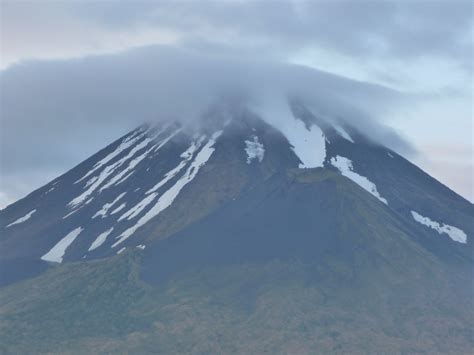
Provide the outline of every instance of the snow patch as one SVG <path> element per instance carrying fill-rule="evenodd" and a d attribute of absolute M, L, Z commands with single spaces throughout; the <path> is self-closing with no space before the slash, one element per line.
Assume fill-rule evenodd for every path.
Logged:
<path fill-rule="evenodd" d="M 63 258 L 67 249 L 73 242 L 82 231 L 83 229 L 82 227 L 78 227 L 70 232 L 63 238 L 47 253 L 40 258 L 45 261 L 60 263 L 63 261 Z"/>
<path fill-rule="evenodd" d="M 104 204 L 104 205 L 101 210 L 100 210 L 92 216 L 92 218 L 96 218 L 96 217 L 100 216 L 103 218 L 105 217 L 110 208 L 126 194 L 126 192 L 125 192 L 121 194 L 110 203 L 108 203 Z"/>
<path fill-rule="evenodd" d="M 389 152 L 387 152 L 387 154 L 390 158 L 394 158 L 394 156 Z"/>
<path fill-rule="evenodd" d="M 247 164 L 250 164 L 254 159 L 258 159 L 259 162 L 263 162 L 262 161 L 264 157 L 265 150 L 263 145 L 259 141 L 258 136 L 253 136 L 253 141 L 246 140 L 245 142 L 246 146 L 245 151 L 247 154 Z"/>
<path fill-rule="evenodd" d="M 108 236 L 112 232 L 114 228 L 112 226 L 111 228 L 100 234 L 94 241 L 89 248 L 88 251 L 91 251 L 97 248 L 103 244 Z"/>
<path fill-rule="evenodd" d="M 36 209 L 33 209 L 25 215 L 19 218 L 13 222 L 7 225 L 6 228 L 7 228 L 14 225 L 22 223 L 28 220 L 36 211 Z"/>
<path fill-rule="evenodd" d="M 205 138 L 203 135 L 200 139 L 192 143 L 190 147 L 179 156 L 185 158 L 177 166 L 165 174 L 163 179 L 145 193 L 150 195 L 146 197 L 132 208 L 122 215 L 118 220 L 118 221 L 122 220 L 126 218 L 129 220 L 134 218 L 140 214 L 143 210 L 147 206 L 158 196 L 157 190 L 164 185 L 173 178 L 186 166 L 193 156 L 195 152 L 201 145 Z"/>
<path fill-rule="evenodd" d="M 152 193 L 154 194 L 149 195 L 118 218 L 118 222 L 126 218 L 130 220 L 131 219 L 135 217 L 149 204 L 153 201 L 158 194 L 156 193 Z"/>
<path fill-rule="evenodd" d="M 467 237 L 466 233 L 462 230 L 458 228 L 445 224 L 434 221 L 427 217 L 421 215 L 415 211 L 411 211 L 412 217 L 413 215 L 414 220 L 430 228 L 436 230 L 440 234 L 444 233 L 448 235 L 452 240 L 461 243 L 467 243 Z"/>
<path fill-rule="evenodd" d="M 314 125 L 309 128 L 307 128 L 304 122 L 295 118 L 292 127 L 284 133 L 293 147 L 293 150 L 301 161 L 300 168 L 309 168 L 322 167 L 326 156 L 326 152 L 325 137 L 322 131 L 318 126 Z"/>
<path fill-rule="evenodd" d="M 153 141 L 154 137 L 150 137 L 146 136 L 143 140 L 130 150 L 126 156 L 120 159 L 111 165 L 106 166 L 99 175 L 98 177 L 92 179 L 93 183 L 88 187 L 88 189 L 68 203 L 68 207 L 74 207 L 84 202 L 84 200 L 90 196 L 93 192 L 99 188 L 106 179 L 110 177 L 115 170 L 126 162 L 130 159 L 134 157 L 136 153 L 145 148 L 149 143 Z M 103 187 L 99 190 L 101 191 L 110 186 L 114 183 L 119 180 L 142 159 L 144 158 L 143 154 L 136 159 L 140 159 L 137 161 L 135 160 L 130 163 L 127 169 L 126 169 L 114 177 L 112 183 L 108 183 Z M 168 137 L 168 138 L 164 140 L 166 142 L 172 138 Z M 170 137 L 174 136 L 174 132 Z M 161 133 L 159 132 L 155 136 Z"/>
<path fill-rule="evenodd" d="M 153 145 L 150 149 L 146 150 L 144 153 L 130 161 L 127 167 L 118 174 L 111 179 L 102 187 L 101 187 L 99 191 L 102 191 L 107 188 L 113 185 L 118 185 L 123 182 L 127 179 L 135 172 L 134 168 L 153 150 L 156 153 L 177 134 L 181 131 L 181 127 L 180 129 L 175 130 L 172 134 L 163 140 L 158 144 Z"/>
<path fill-rule="evenodd" d="M 354 141 L 352 138 L 342 126 L 335 124 L 334 123 L 333 127 L 337 132 L 340 136 L 349 141 L 352 143 L 354 143 Z"/>
<path fill-rule="evenodd" d="M 85 175 L 81 178 L 74 182 L 75 184 L 80 182 L 92 174 L 96 171 L 101 167 L 110 161 L 122 152 L 127 149 L 138 141 L 147 131 L 139 131 L 124 139 L 114 151 L 110 153 L 105 157 L 95 164 L 91 170 Z"/>
<path fill-rule="evenodd" d="M 45 195 L 53 191 L 56 187 L 57 186 L 54 186 L 52 187 L 45 192 Z"/>
<path fill-rule="evenodd" d="M 193 142 L 189 148 L 180 155 L 180 157 L 184 158 L 177 166 L 165 174 L 163 179 L 145 193 L 148 194 L 156 191 L 174 177 L 184 168 L 194 155 L 195 151 L 200 148 L 206 136 L 201 136 L 197 141 Z"/>
<path fill-rule="evenodd" d="M 100 192 L 113 185 L 118 185 L 124 181 L 129 177 L 131 176 L 134 171 L 133 169 L 144 159 L 145 159 L 151 150 L 152 149 L 147 149 L 149 150 L 146 150 L 140 155 L 134 158 L 128 163 L 127 167 L 114 176 L 105 184 L 99 189 Z"/>
<path fill-rule="evenodd" d="M 209 159 L 215 150 L 214 145 L 219 136 L 223 133 L 217 130 L 197 154 L 194 160 L 190 165 L 182 177 L 171 187 L 161 195 L 155 205 L 143 216 L 139 219 L 135 225 L 129 228 L 116 238 L 117 240 L 112 246 L 113 248 L 131 236 L 139 228 L 158 215 L 172 204 L 184 186 L 185 186 L 194 179 L 200 169 Z"/>
<path fill-rule="evenodd" d="M 146 246 L 142 244 L 138 245 L 137 244 L 137 248 L 142 249 L 140 250 L 144 250 Z"/>
<path fill-rule="evenodd" d="M 126 247 L 124 247 L 122 248 L 116 252 L 118 253 L 116 254 L 120 254 L 126 250 Z"/>
<path fill-rule="evenodd" d="M 301 120 L 294 116 L 286 100 L 282 98 L 281 101 L 274 100 L 261 102 L 261 107 L 254 107 L 253 110 L 268 123 L 283 133 L 293 148 L 295 153 L 301 161 L 300 168 L 309 168 L 322 167 L 326 157 L 326 150 L 325 137 L 322 131 L 316 124 L 309 127 Z"/>
<path fill-rule="evenodd" d="M 125 208 L 126 204 L 127 203 L 122 203 L 122 204 L 112 211 L 111 214 L 112 215 L 118 212 L 124 208 Z"/>
<path fill-rule="evenodd" d="M 376 185 L 365 177 L 360 175 L 353 171 L 353 167 L 352 162 L 350 159 L 340 156 L 335 156 L 337 157 L 332 157 L 330 161 L 332 165 L 338 169 L 342 175 L 347 177 L 377 198 L 383 203 L 388 204 L 387 200 L 381 196 L 377 190 Z"/>

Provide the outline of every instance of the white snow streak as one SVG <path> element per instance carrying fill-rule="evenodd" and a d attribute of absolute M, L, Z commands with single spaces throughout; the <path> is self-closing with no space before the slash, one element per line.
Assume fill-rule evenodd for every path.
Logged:
<path fill-rule="evenodd" d="M 95 214 L 91 217 L 94 218 L 100 216 L 103 218 L 105 217 L 110 208 L 126 194 L 126 192 L 125 192 L 121 194 L 110 203 L 108 203 L 104 204 L 104 205 L 101 210 L 100 210 Z"/>
<path fill-rule="evenodd" d="M 99 191 L 102 191 L 107 188 L 115 184 L 116 185 L 120 184 L 133 174 L 135 170 L 133 169 L 152 151 L 157 152 L 177 134 L 182 130 L 179 128 L 173 132 L 173 133 L 158 144 L 153 146 L 144 152 L 144 153 L 130 161 L 127 167 L 118 174 L 111 179 L 102 187 L 101 187 Z"/>
<path fill-rule="evenodd" d="M 353 171 L 352 161 L 347 158 L 341 156 L 331 157 L 331 164 L 339 170 L 341 174 L 347 177 L 353 181 L 361 187 L 373 195 L 377 198 L 383 203 L 388 204 L 387 200 L 384 198 L 382 198 L 377 190 L 376 185 L 365 177 L 360 175 Z"/>
<path fill-rule="evenodd" d="M 326 156 L 325 136 L 322 131 L 318 126 L 314 125 L 308 129 L 303 121 L 295 118 L 292 125 L 286 132 L 283 132 L 293 147 L 293 150 L 301 161 L 300 168 L 309 168 L 322 167 Z"/>
<path fill-rule="evenodd" d="M 94 241 L 89 248 L 88 251 L 91 251 L 97 248 L 103 244 L 108 236 L 112 232 L 114 228 L 112 226 L 111 228 L 100 234 Z"/>
<path fill-rule="evenodd" d="M 259 141 L 258 136 L 253 136 L 253 141 L 250 141 L 246 140 L 245 142 L 246 146 L 245 150 L 247 154 L 247 164 L 250 164 L 254 159 L 258 159 L 259 162 L 263 162 L 262 161 L 264 157 L 265 150 L 263 145 Z"/>
<path fill-rule="evenodd" d="M 97 162 L 89 172 L 81 178 L 76 181 L 75 180 L 75 184 L 80 182 L 100 168 L 102 166 L 110 161 L 122 152 L 127 149 L 140 139 L 146 131 L 139 131 L 123 140 L 116 149 L 98 162 Z"/>
<path fill-rule="evenodd" d="M 52 187 L 48 190 L 45 192 L 45 195 L 53 191 L 56 187 L 54 186 Z"/>
<path fill-rule="evenodd" d="M 180 155 L 184 159 L 174 168 L 165 174 L 163 179 L 145 193 L 148 194 L 156 191 L 179 173 L 186 165 L 190 161 L 196 150 L 200 148 L 201 145 L 205 138 L 203 135 L 200 139 L 195 142 L 192 142 L 191 146 L 185 151 Z"/>
<path fill-rule="evenodd" d="M 282 132 L 292 146 L 295 153 L 301 161 L 300 168 L 309 168 L 322 167 L 326 157 L 326 150 L 325 137 L 321 129 L 316 125 L 307 128 L 304 122 L 294 116 L 286 101 L 282 99 L 281 101 L 276 100 L 260 102 L 260 107 L 253 108 L 256 113 L 271 125 Z"/>
<path fill-rule="evenodd" d="M 22 217 L 19 218 L 13 222 L 7 225 L 6 228 L 7 228 L 14 225 L 22 223 L 28 220 L 36 211 L 36 209 L 34 209 L 32 210 Z"/>
<path fill-rule="evenodd" d="M 126 205 L 126 203 L 123 203 L 111 212 L 111 215 L 116 213 L 123 209 Z"/>
<path fill-rule="evenodd" d="M 145 207 L 153 201 L 158 194 L 156 193 L 152 193 L 146 197 L 141 201 L 122 215 L 118 218 L 118 222 L 126 218 L 130 220 L 131 219 L 138 215 Z"/>
<path fill-rule="evenodd" d="M 448 235 L 452 240 L 461 243 L 467 243 L 467 236 L 465 232 L 460 229 L 446 224 L 442 224 L 438 222 L 434 221 L 427 217 L 421 215 L 415 211 L 411 211 L 411 213 L 415 221 L 416 221 L 437 231 L 440 234 L 444 233 Z"/>
<path fill-rule="evenodd" d="M 334 128 L 340 136 L 349 141 L 352 143 L 354 143 L 354 141 L 352 138 L 342 126 L 335 124 L 333 126 Z"/>
<path fill-rule="evenodd" d="M 47 253 L 41 257 L 42 260 L 59 263 L 61 263 L 65 254 L 66 250 L 72 243 L 81 232 L 82 232 L 83 228 L 79 227 L 70 232 L 63 238 Z"/>
<path fill-rule="evenodd" d="M 126 250 L 126 247 L 124 247 L 122 248 L 116 252 L 118 253 L 116 254 L 120 254 Z"/>
<path fill-rule="evenodd" d="M 99 174 L 98 178 L 94 180 L 94 183 L 90 185 L 88 189 L 80 195 L 71 201 L 67 204 L 72 207 L 76 206 L 81 203 L 95 191 L 111 174 L 112 172 L 126 161 L 135 155 L 135 153 L 145 147 L 151 142 L 151 138 L 145 138 L 136 146 L 124 157 L 119 160 L 113 164 L 105 167 L 103 171 Z"/>
<path fill-rule="evenodd" d="M 202 143 L 206 136 L 202 136 L 198 141 L 192 143 L 190 147 L 179 156 L 185 158 L 174 168 L 165 174 L 163 179 L 145 193 L 150 194 L 132 208 L 123 214 L 118 220 L 118 221 L 122 220 L 126 218 L 129 220 L 134 218 L 143 211 L 143 209 L 151 203 L 158 195 L 156 191 L 174 177 L 186 166 L 193 156 L 196 150 L 200 147 Z"/>
<path fill-rule="evenodd" d="M 155 139 L 152 137 L 145 137 L 141 142 L 131 149 L 129 153 L 124 157 L 119 160 L 113 164 L 104 168 L 97 178 L 94 178 L 93 183 L 89 186 L 87 190 L 77 197 L 68 203 L 68 206 L 74 207 L 80 204 L 96 190 L 100 187 L 105 180 L 119 167 L 134 156 L 138 151 L 145 148 L 148 144 Z M 155 151 L 161 147 L 165 144 L 182 129 L 178 129 L 160 143 L 155 150 Z M 125 173 L 123 171 L 112 179 L 114 183 L 115 182 L 122 178 L 124 174 L 131 169 L 125 169 Z M 132 168 L 140 161 L 131 161 Z M 101 191 L 112 184 L 108 183 L 103 187 L 99 190 Z M 162 132 L 156 132 L 155 137 L 161 133 Z M 144 158 L 144 155 L 140 156 L 140 160 Z"/>
<path fill-rule="evenodd" d="M 158 215 L 164 210 L 171 205 L 182 189 L 185 186 L 194 179 L 200 169 L 209 159 L 215 150 L 214 145 L 217 139 L 222 133 L 222 131 L 217 131 L 213 135 L 203 147 L 196 156 L 194 160 L 190 165 L 183 176 L 170 188 L 161 195 L 155 205 L 143 216 L 139 219 L 135 225 L 124 231 L 121 235 L 117 237 L 117 242 L 112 245 L 113 248 L 131 236 L 139 228 Z"/>
<path fill-rule="evenodd" d="M 153 148 L 145 150 L 141 155 L 140 155 L 131 160 L 128 164 L 128 166 L 119 173 L 115 175 L 105 184 L 99 189 L 100 192 L 111 186 L 115 184 L 119 185 L 118 184 L 126 180 L 131 174 L 133 170 L 142 160 L 146 158 L 146 157 L 152 149 Z"/>

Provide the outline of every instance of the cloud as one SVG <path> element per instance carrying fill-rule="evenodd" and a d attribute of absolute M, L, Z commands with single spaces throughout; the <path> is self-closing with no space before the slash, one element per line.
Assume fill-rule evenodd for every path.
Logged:
<path fill-rule="evenodd" d="M 57 52 L 77 52 L 90 50 L 91 42 L 97 52 L 124 48 L 128 46 L 167 42 L 182 43 L 199 46 L 200 42 L 219 44 L 247 50 L 271 52 L 275 55 L 285 57 L 310 48 L 322 50 L 335 54 L 349 56 L 353 60 L 376 58 L 413 60 L 422 57 L 432 56 L 456 61 L 459 65 L 473 69 L 471 60 L 473 25 L 471 1 L 447 1 L 420 0 L 410 1 L 363 1 L 351 0 L 329 1 L 218 1 L 208 0 L 204 2 L 198 1 L 156 2 L 144 1 L 122 2 L 16 2 L 2 1 L 2 27 L 6 49 L 20 57 L 28 56 L 29 46 L 41 43 L 44 51 L 39 56 L 47 55 L 56 46 Z M 76 44 L 77 50 L 72 50 Z"/>
<path fill-rule="evenodd" d="M 407 145 L 395 135 L 371 118 L 383 115 L 389 108 L 405 99 L 400 93 L 377 85 L 355 81 L 317 70 L 268 60 L 235 59 L 211 57 L 203 54 L 167 46 L 153 46 L 128 51 L 113 55 L 92 56 L 81 59 L 23 62 L 0 73 L 1 99 L 2 142 L 0 156 L 4 178 L 3 189 L 10 189 L 12 184 L 33 173 L 64 171 L 122 134 L 146 121 L 174 119 L 195 120 L 212 105 L 228 98 L 238 98 L 242 103 L 251 107 L 276 98 L 281 101 L 295 96 L 318 109 L 318 113 L 331 117 L 339 116 L 363 131 L 370 131 L 373 138 L 386 141 L 387 135 L 393 138 L 391 143 L 406 151 Z"/>
<path fill-rule="evenodd" d="M 263 100 L 269 95 L 316 93 L 305 99 L 315 101 L 315 106 L 326 112 L 336 105 L 345 116 L 356 117 L 363 127 L 373 125 L 375 135 L 401 149 L 407 148 L 385 125 L 394 126 L 427 155 L 431 151 L 422 149 L 425 142 L 442 135 L 443 142 L 463 141 L 472 148 L 472 131 L 465 127 L 472 119 L 472 53 L 473 19 L 471 1 L 358 1 L 354 0 L 328 1 L 189 1 L 71 2 L 7 1 L 0 2 L 2 67 L 8 69 L 0 71 L 2 135 L 1 153 L 2 187 L 18 196 L 68 168 L 144 120 L 160 117 L 194 117 L 219 95 Z M 335 77 L 317 70 L 281 64 L 286 62 L 302 64 L 339 74 Z M 26 176 L 33 171 L 38 173 L 26 184 Z M 273 86 L 280 92 L 270 92 Z M 344 80 L 341 76 L 358 80 Z"/>

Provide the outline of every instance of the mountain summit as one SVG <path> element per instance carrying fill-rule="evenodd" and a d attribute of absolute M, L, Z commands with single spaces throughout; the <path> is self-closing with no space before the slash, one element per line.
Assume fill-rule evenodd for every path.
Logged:
<path fill-rule="evenodd" d="M 468 323 L 472 316 L 472 271 L 474 264 L 474 206 L 396 153 L 344 121 L 330 120 L 315 115 L 303 105 L 291 104 L 286 119 L 265 119 L 265 113 L 243 109 L 230 112 L 211 111 L 202 124 L 175 123 L 144 125 L 118 139 L 74 168 L 0 212 L 0 261 L 3 305 L 0 309 L 6 336 L 6 351 L 24 349 L 47 336 L 43 351 L 64 351 L 67 337 L 77 333 L 71 349 L 106 339 L 105 351 L 143 351 L 157 347 L 164 352 L 277 352 L 308 353 L 316 346 L 328 351 L 380 352 L 387 346 L 393 351 L 412 351 L 453 349 L 463 352 L 474 345 Z M 47 319 L 50 329 L 40 329 L 41 319 Z M 30 313 L 18 313 L 18 307 L 30 307 Z M 24 292 L 33 286 L 36 298 Z M 117 319 L 117 324 L 106 324 L 109 318 Z M 250 341 L 249 333 L 261 340 Z M 33 324 L 24 330 L 24 321 Z"/>

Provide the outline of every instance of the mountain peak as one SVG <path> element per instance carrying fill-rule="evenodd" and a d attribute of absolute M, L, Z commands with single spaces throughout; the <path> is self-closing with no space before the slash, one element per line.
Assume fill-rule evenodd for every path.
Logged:
<path fill-rule="evenodd" d="M 366 140 L 354 129 L 342 123 L 320 118 L 301 105 L 294 104 L 286 106 L 289 117 L 282 120 L 271 115 L 271 110 L 262 114 L 246 109 L 224 110 L 220 108 L 209 112 L 201 122 L 178 122 L 142 125 L 111 144 L 63 175 L 0 212 L 0 225 L 3 231 L 1 260 L 8 265 L 23 260 L 25 264 L 23 276 L 29 274 L 27 265 L 35 265 L 44 261 L 56 263 L 108 257 L 156 240 L 165 239 L 223 208 L 234 203 L 247 194 L 259 192 L 267 182 L 276 181 L 285 186 L 293 181 L 288 179 L 288 171 L 319 169 L 330 171 L 341 176 L 347 185 L 360 190 L 382 210 L 388 208 L 397 220 L 417 230 L 423 237 L 416 237 L 416 242 L 432 252 L 457 262 L 472 260 L 472 224 L 468 222 L 473 210 L 471 205 L 391 150 Z M 466 235 L 466 246 L 450 237 L 450 231 L 456 228 Z M 441 227 L 432 229 L 433 224 L 421 223 L 418 215 L 428 218 Z"/>

